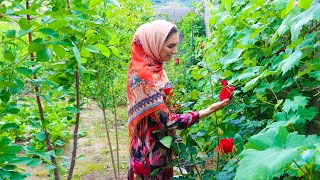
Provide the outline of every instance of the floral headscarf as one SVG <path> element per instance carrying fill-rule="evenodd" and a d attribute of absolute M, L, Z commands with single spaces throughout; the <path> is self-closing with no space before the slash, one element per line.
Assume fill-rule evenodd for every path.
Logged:
<path fill-rule="evenodd" d="M 133 136 L 135 125 L 139 123 L 142 118 L 151 113 L 165 106 L 162 94 L 159 90 L 171 87 L 166 73 L 163 68 L 163 62 L 160 57 L 160 52 L 169 32 L 175 25 L 165 20 L 156 20 L 140 26 L 136 32 L 132 41 L 131 58 L 130 64 L 127 77 L 127 88 L 128 110 L 128 125 L 130 138 Z"/>

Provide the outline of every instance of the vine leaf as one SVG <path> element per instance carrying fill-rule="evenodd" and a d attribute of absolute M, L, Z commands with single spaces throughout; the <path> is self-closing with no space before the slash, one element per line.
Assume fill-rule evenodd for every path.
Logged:
<path fill-rule="evenodd" d="M 280 64 L 282 65 L 281 70 L 282 68 L 283 75 L 290 70 L 295 66 L 297 66 L 299 63 L 299 61 L 302 55 L 302 52 L 300 50 L 296 50 L 295 52 L 291 54 L 288 58 L 284 59 Z"/>
<path fill-rule="evenodd" d="M 296 132 L 290 133 L 283 127 L 279 128 L 270 128 L 270 129 L 261 131 L 259 134 L 255 135 L 250 138 L 245 150 L 239 155 L 242 159 L 239 162 L 239 166 L 236 173 L 235 180 L 246 179 L 246 180 L 273 179 L 273 177 L 278 177 L 283 174 L 290 164 L 292 164 L 292 161 L 300 157 L 300 149 L 306 148 L 315 149 L 316 145 L 314 144 L 319 144 L 319 138 L 314 135 L 308 136 L 300 135 Z"/>
<path fill-rule="evenodd" d="M 286 112 L 287 114 L 290 110 L 297 111 L 299 106 L 302 106 L 303 107 L 307 105 L 308 101 L 308 97 L 303 96 L 299 95 L 300 96 L 295 96 L 293 101 L 289 99 L 286 99 L 283 105 L 283 106 L 282 110 Z"/>
<path fill-rule="evenodd" d="M 226 65 L 234 62 L 239 58 L 243 51 L 243 49 L 239 49 L 237 48 L 235 49 L 231 52 L 226 55 L 226 56 L 219 60 L 220 63 L 224 65 Z"/>

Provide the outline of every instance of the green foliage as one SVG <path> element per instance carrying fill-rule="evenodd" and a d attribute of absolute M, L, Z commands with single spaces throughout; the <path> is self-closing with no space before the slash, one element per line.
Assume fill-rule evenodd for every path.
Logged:
<path fill-rule="evenodd" d="M 183 105 L 180 111 L 200 110 L 217 101 L 221 87 L 220 80 L 225 78 L 235 89 L 233 103 L 214 115 L 203 119 L 196 125 L 192 126 L 183 140 L 187 148 L 196 146 L 198 150 L 205 153 L 202 158 L 197 160 L 206 162 L 209 158 L 218 158 L 215 149 L 218 139 L 225 137 L 234 137 L 237 153 L 230 155 L 231 159 L 219 156 L 218 166 L 213 169 L 217 172 L 210 174 L 219 180 L 219 177 L 241 179 L 262 179 L 287 176 L 309 178 L 315 178 L 319 170 L 313 165 L 318 163 L 316 158 L 318 154 L 318 136 L 308 136 L 308 126 L 318 124 L 319 120 L 319 100 L 320 96 L 319 75 L 319 13 L 320 2 L 316 1 L 291 1 L 281 0 L 273 1 L 221 0 L 219 4 L 211 9 L 210 28 L 211 36 L 206 38 L 202 37 L 193 39 L 191 43 L 186 41 L 184 45 L 196 44 L 200 39 L 204 40 L 204 50 L 200 47 L 190 48 L 184 52 L 187 60 L 193 56 L 189 49 L 202 53 L 192 67 L 185 66 L 183 76 L 179 76 L 175 85 L 178 89 L 179 100 Z M 301 159 L 303 154 L 313 154 L 307 162 Z M 196 143 L 187 145 L 190 140 L 190 135 Z M 240 159 L 232 158 L 240 153 Z M 209 172 L 205 171 L 200 172 L 201 176 Z M 189 159 L 190 164 L 197 161 Z M 274 160 L 275 155 L 280 160 Z M 182 131 L 180 136 L 186 135 Z"/>
<path fill-rule="evenodd" d="M 279 177 L 286 172 L 292 174 L 300 174 L 301 170 L 296 168 L 296 162 L 303 163 L 303 154 L 310 151 L 316 150 L 320 142 L 318 137 L 314 135 L 310 136 L 298 135 L 297 132 L 290 133 L 284 128 L 272 128 L 261 131 L 259 134 L 252 136 L 246 146 L 246 149 L 238 156 L 243 157 L 239 163 L 239 167 L 237 171 L 235 179 L 271 179 L 274 177 Z M 307 162 L 303 165 L 306 166 L 318 163 L 316 159 L 310 157 Z M 314 171 L 317 170 L 316 168 L 310 170 Z M 298 171 L 295 173 L 292 171 Z"/>
<path fill-rule="evenodd" d="M 23 163 L 35 167 L 45 160 L 48 171 L 52 171 L 55 167 L 51 162 L 50 156 L 59 159 L 62 152 L 61 148 L 71 136 L 70 127 L 75 124 L 75 114 L 81 112 L 85 103 L 85 97 L 93 97 L 100 102 L 108 102 L 103 107 L 111 108 L 112 102 L 99 100 L 101 94 L 105 100 L 113 95 L 117 98 L 115 104 L 125 104 L 125 86 L 127 66 L 130 58 L 130 43 L 134 32 L 138 26 L 152 18 L 151 3 L 140 0 L 123 1 L 110 0 L 71 1 L 70 10 L 66 1 L 28 1 L 31 7 L 27 8 L 26 1 L 11 1 L 0 1 L 0 25 L 1 44 L 0 67 L 0 138 L 10 137 L 11 141 L 18 140 L 23 142 L 26 156 L 35 157 L 29 162 Z M 12 167 L 9 173 L 3 171 L 2 160 L 11 157 L 6 154 L 2 154 L 4 150 L 0 148 L 0 180 L 4 177 L 11 179 L 23 179 L 25 176 L 20 168 Z M 80 70 L 81 102 L 79 108 L 76 104 L 76 70 Z M 64 163 L 63 159 L 58 163 L 59 171 L 64 172 L 63 167 L 68 166 L 67 158 Z M 46 153 L 47 146 L 47 134 L 54 149 Z M 38 109 L 40 100 L 44 119 L 40 118 L 42 112 Z M 35 87 L 39 89 L 35 93 Z"/>

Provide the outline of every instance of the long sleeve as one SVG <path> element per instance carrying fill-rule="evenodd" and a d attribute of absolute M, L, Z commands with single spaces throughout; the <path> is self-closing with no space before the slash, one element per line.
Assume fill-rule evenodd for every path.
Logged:
<path fill-rule="evenodd" d="M 151 114 L 151 115 L 153 119 L 157 119 L 166 129 L 184 129 L 190 126 L 199 121 L 199 113 L 198 111 L 190 112 L 183 114 L 179 114 L 169 113 L 168 109 L 166 108 L 162 109 L 160 109 Z"/>

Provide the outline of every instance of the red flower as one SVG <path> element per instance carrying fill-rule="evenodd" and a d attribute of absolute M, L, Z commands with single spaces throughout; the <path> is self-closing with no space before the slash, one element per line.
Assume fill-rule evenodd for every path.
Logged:
<path fill-rule="evenodd" d="M 225 139 L 221 139 L 219 142 L 219 144 L 217 148 L 216 147 L 216 151 L 223 153 L 229 154 L 234 149 L 234 145 L 233 143 L 234 139 L 232 138 L 228 139 L 230 138 L 223 138 Z"/>
<path fill-rule="evenodd" d="M 174 94 L 171 92 L 172 88 L 170 87 L 168 88 L 163 89 L 163 90 L 165 94 L 165 95 L 169 96 L 167 95 L 171 96 Z M 166 97 L 167 96 L 163 96 L 163 100 L 166 101 Z"/>
<path fill-rule="evenodd" d="M 223 87 L 222 89 L 219 97 L 220 101 L 224 101 L 223 100 L 228 98 L 232 98 L 232 95 L 234 91 L 235 87 L 233 86 L 228 86 L 228 82 L 225 80 L 221 80 L 221 83 Z"/>
<path fill-rule="evenodd" d="M 179 65 L 180 63 L 180 59 L 178 58 L 176 58 L 174 62 L 174 64 Z"/>
<path fill-rule="evenodd" d="M 164 91 L 165 94 L 168 95 L 170 94 L 171 96 L 170 92 L 172 89 L 170 86 L 169 88 L 165 88 Z"/>

